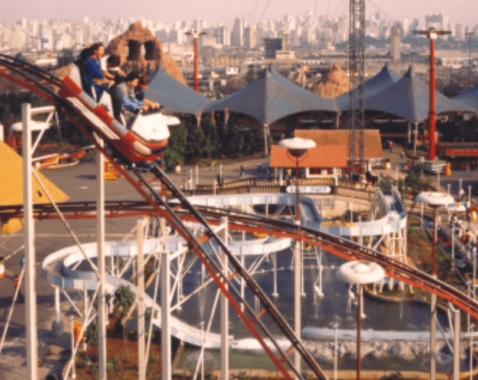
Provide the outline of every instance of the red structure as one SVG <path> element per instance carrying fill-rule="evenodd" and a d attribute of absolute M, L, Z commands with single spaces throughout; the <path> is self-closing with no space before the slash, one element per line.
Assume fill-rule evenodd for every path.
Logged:
<path fill-rule="evenodd" d="M 436 123 L 435 100 L 435 39 L 440 35 L 444 35 L 452 33 L 448 31 L 438 31 L 432 27 L 427 31 L 415 31 L 416 34 L 421 34 L 427 36 L 430 40 L 430 72 L 429 87 L 430 91 L 429 98 L 429 132 L 428 136 L 429 140 L 428 155 L 428 160 L 435 160 L 436 156 L 436 147 L 435 143 L 436 135 Z"/>
<path fill-rule="evenodd" d="M 193 31 L 191 32 L 186 33 L 186 35 L 192 36 L 194 40 L 194 91 L 198 92 L 198 59 L 197 44 L 197 40 L 199 36 L 203 36 L 207 33 L 196 32 L 198 31 Z"/>

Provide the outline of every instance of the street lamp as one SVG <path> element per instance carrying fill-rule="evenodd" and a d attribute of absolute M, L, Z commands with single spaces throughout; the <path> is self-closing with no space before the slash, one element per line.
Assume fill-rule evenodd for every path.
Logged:
<path fill-rule="evenodd" d="M 470 324 L 468 327 L 468 332 L 470 335 L 470 344 L 469 353 L 470 357 L 469 364 L 469 368 L 470 380 L 474 379 L 473 378 L 473 372 L 472 374 L 473 365 L 473 333 L 475 328 L 475 324 Z"/>
<path fill-rule="evenodd" d="M 469 32 L 465 34 L 468 38 L 469 46 L 469 62 L 470 76 L 472 72 L 471 49 L 472 45 L 472 37 L 474 34 L 473 32 Z"/>
<path fill-rule="evenodd" d="M 194 91 L 198 92 L 198 60 L 197 43 L 197 39 L 201 36 L 205 35 L 207 33 L 203 33 L 193 30 L 195 31 L 187 32 L 186 35 L 191 36 L 194 40 Z"/>
<path fill-rule="evenodd" d="M 334 380 L 337 380 L 338 363 L 337 362 L 337 354 L 338 348 L 337 350 L 338 338 L 338 329 L 339 325 L 340 324 L 336 323 L 333 325 L 334 331 L 334 368 L 333 372 L 334 376 Z"/>
<path fill-rule="evenodd" d="M 437 277 L 436 266 L 436 219 L 437 209 L 442 206 L 446 206 L 455 202 L 454 201 L 453 197 L 445 193 L 437 192 L 425 192 L 418 194 L 416 201 L 424 203 L 433 208 L 433 228 L 432 259 L 432 276 L 436 278 Z M 436 343 L 436 311 L 437 297 L 435 294 L 431 294 L 431 305 L 430 328 L 430 379 L 435 379 L 436 371 L 435 351 Z"/>
<path fill-rule="evenodd" d="M 286 148 L 291 156 L 295 157 L 296 165 L 296 211 L 295 220 L 296 224 L 300 224 L 299 207 L 299 160 L 306 152 L 309 149 L 316 147 L 316 144 L 313 140 L 300 138 L 290 138 L 281 140 L 278 145 L 283 148 Z"/>
<path fill-rule="evenodd" d="M 343 282 L 356 285 L 357 297 L 357 341 L 356 356 L 357 354 L 356 364 L 357 380 L 360 380 L 361 362 L 361 358 L 360 354 L 361 350 L 360 344 L 361 336 L 361 327 L 362 309 L 361 311 L 362 285 L 365 284 L 374 283 L 383 280 L 385 273 L 382 267 L 376 263 L 367 261 L 351 261 L 340 266 L 336 273 L 336 277 Z"/>
<path fill-rule="evenodd" d="M 434 161 L 436 157 L 435 138 L 436 123 L 435 100 L 435 40 L 437 36 L 442 35 L 451 34 L 451 31 L 437 31 L 434 27 L 430 27 L 428 31 L 415 31 L 415 34 L 419 34 L 424 35 L 430 39 L 430 73 L 429 88 L 430 92 L 429 97 L 429 135 L 428 160 Z"/>

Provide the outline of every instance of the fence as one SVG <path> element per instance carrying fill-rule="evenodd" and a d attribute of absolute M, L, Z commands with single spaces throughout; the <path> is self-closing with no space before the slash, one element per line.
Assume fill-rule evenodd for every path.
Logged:
<path fill-rule="evenodd" d="M 291 180 L 283 180 L 281 185 L 278 179 L 274 178 L 269 179 L 263 178 L 252 177 L 250 178 L 242 179 L 220 185 L 197 185 L 196 189 L 192 190 L 184 190 L 183 192 L 189 196 L 217 194 L 218 195 L 226 195 L 252 193 L 285 193 L 288 186 L 291 185 L 295 186 L 295 181 Z M 299 186 L 329 186 L 331 190 L 330 194 L 341 195 L 347 197 L 372 201 L 375 190 L 375 186 L 367 185 L 348 180 L 339 180 L 337 186 L 334 178 L 301 178 L 299 181 Z M 301 192 L 302 195 L 311 194 L 306 192 Z M 169 195 L 167 191 L 165 195 Z"/>

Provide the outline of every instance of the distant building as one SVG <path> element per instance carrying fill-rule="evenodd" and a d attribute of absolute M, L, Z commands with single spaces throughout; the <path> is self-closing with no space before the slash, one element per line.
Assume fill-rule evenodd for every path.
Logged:
<path fill-rule="evenodd" d="M 231 45 L 234 46 L 240 47 L 244 46 L 244 19 L 240 18 L 236 18 L 234 21 L 233 29 L 231 35 Z"/>
<path fill-rule="evenodd" d="M 244 31 L 244 46 L 249 49 L 254 49 L 256 46 L 256 27 L 252 25 L 247 27 L 246 27 Z"/>
<path fill-rule="evenodd" d="M 282 38 L 265 38 L 264 40 L 265 52 L 265 59 L 276 59 L 276 52 L 279 51 L 283 51 L 288 50 L 288 41 L 289 37 L 288 34 L 284 34 L 283 33 Z"/>
<path fill-rule="evenodd" d="M 401 57 L 401 30 L 399 26 L 398 25 L 394 25 L 391 29 L 390 42 L 390 54 L 392 57 L 393 61 L 400 61 Z"/>

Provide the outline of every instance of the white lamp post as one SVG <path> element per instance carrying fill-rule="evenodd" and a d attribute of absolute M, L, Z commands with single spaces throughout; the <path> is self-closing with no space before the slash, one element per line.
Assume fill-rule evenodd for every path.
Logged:
<path fill-rule="evenodd" d="M 296 165 L 296 220 L 295 218 L 296 224 L 300 224 L 299 209 L 299 160 L 306 152 L 309 149 L 316 147 L 316 144 L 313 140 L 300 138 L 292 138 L 290 139 L 284 139 L 279 142 L 279 146 L 287 149 L 291 156 L 295 157 Z"/>
<path fill-rule="evenodd" d="M 362 319 L 361 302 L 362 286 L 360 285 L 381 281 L 385 277 L 385 273 L 382 267 L 377 264 L 377 263 L 365 261 L 351 261 L 340 266 L 336 273 L 336 277 L 345 283 L 356 284 L 357 288 L 357 347 L 356 352 L 357 358 L 356 362 L 357 380 L 360 380 L 361 362 L 361 358 L 360 354 L 361 350 L 360 344 L 361 336 L 361 317 Z"/>
<path fill-rule="evenodd" d="M 334 372 L 334 380 L 337 380 L 338 365 L 337 360 L 337 355 L 338 347 L 337 349 L 338 339 L 338 323 L 335 323 L 333 327 L 334 329 Z"/>
<path fill-rule="evenodd" d="M 279 146 L 287 149 L 289 154 L 293 157 L 295 157 L 296 167 L 296 196 L 295 219 L 295 224 L 300 225 L 299 204 L 299 159 L 305 154 L 308 149 L 314 148 L 316 144 L 312 139 L 292 138 L 290 139 L 284 139 L 279 142 Z M 301 333 L 301 295 L 302 291 L 301 287 L 302 265 L 301 242 L 297 241 L 294 253 L 294 325 L 294 331 L 298 339 L 300 339 Z M 301 372 L 301 357 L 298 351 L 295 351 L 294 364 L 297 371 Z"/>
<path fill-rule="evenodd" d="M 436 263 L 436 214 L 439 207 L 448 205 L 454 203 L 454 198 L 447 194 L 439 192 L 424 192 L 419 194 L 416 198 L 417 201 L 424 203 L 433 208 L 433 228 L 432 259 L 432 276 L 437 278 Z M 434 380 L 436 375 L 435 346 L 436 348 L 436 311 L 437 297 L 435 294 L 431 294 L 431 305 L 430 328 L 430 379 Z"/>
<path fill-rule="evenodd" d="M 470 344 L 469 353 L 470 357 L 469 362 L 469 375 L 470 380 L 474 379 L 473 378 L 473 372 L 472 374 L 473 366 L 473 333 L 475 328 L 475 324 L 472 324 L 468 326 L 468 331 L 470 335 Z"/>

